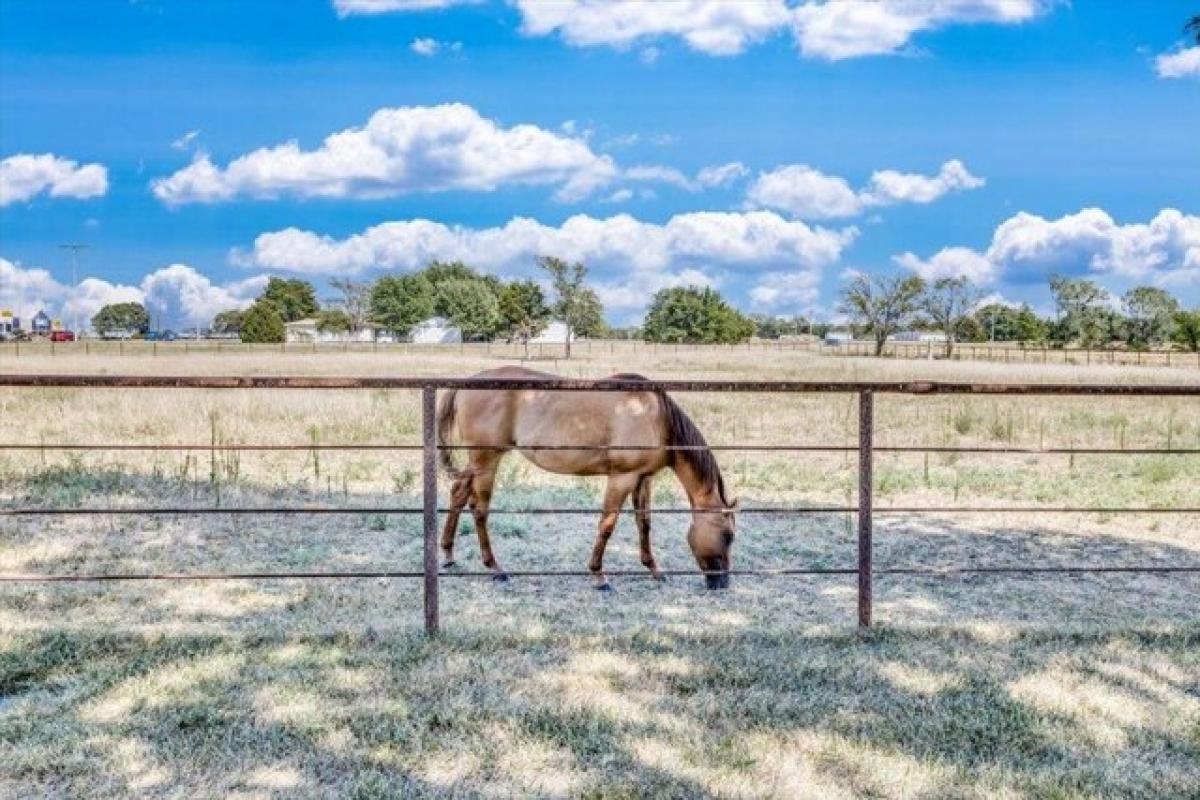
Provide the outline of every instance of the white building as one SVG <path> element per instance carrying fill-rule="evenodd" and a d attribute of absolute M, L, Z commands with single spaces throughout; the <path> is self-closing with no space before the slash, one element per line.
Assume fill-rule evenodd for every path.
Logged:
<path fill-rule="evenodd" d="M 357 331 L 323 331 L 318 328 L 318 321 L 314 318 L 306 318 L 290 322 L 285 324 L 285 338 L 287 342 L 306 342 L 329 343 L 358 342 L 372 342 L 375 338 L 375 329 L 370 326 L 365 326 Z"/>
<path fill-rule="evenodd" d="M 530 339 L 530 343 L 541 344 L 563 344 L 567 342 L 568 336 L 568 329 L 565 323 L 561 321 L 552 321 L 547 326 L 540 334 Z M 571 341 L 575 341 L 577 337 L 572 334 L 570 336 Z"/>
<path fill-rule="evenodd" d="M 946 342 L 946 336 L 943 332 L 910 330 L 908 331 L 901 331 L 888 336 L 888 341 L 907 343 L 942 343 Z"/>
<path fill-rule="evenodd" d="M 829 331 L 825 334 L 824 341 L 825 345 L 837 345 L 854 341 L 854 335 L 847 331 Z"/>
<path fill-rule="evenodd" d="M 419 323 L 412 328 L 409 339 L 412 343 L 425 344 L 462 343 L 462 334 L 460 329 L 452 325 L 447 319 L 440 317 L 433 317 Z"/>

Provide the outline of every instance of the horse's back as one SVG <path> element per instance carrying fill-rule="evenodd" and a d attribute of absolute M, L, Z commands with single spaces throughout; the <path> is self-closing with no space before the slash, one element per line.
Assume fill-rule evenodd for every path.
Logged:
<path fill-rule="evenodd" d="M 472 444 L 520 448 L 529 460 L 550 471 L 572 474 L 601 474 L 613 471 L 657 471 L 662 454 L 640 450 L 618 450 L 623 445 L 638 448 L 664 444 L 659 396 L 651 391 L 608 392 L 602 391 L 542 391 L 535 389 L 460 390 L 458 421 L 461 435 Z M 481 372 L 472 377 L 488 379 L 552 380 L 560 376 L 515 366 L 506 366 Z M 542 447 L 558 447 L 577 444 L 585 450 L 537 450 Z"/>

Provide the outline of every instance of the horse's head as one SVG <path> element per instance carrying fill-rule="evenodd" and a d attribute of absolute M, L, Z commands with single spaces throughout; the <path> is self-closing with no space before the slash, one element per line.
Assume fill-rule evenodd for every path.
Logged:
<path fill-rule="evenodd" d="M 735 536 L 736 512 L 737 500 L 715 508 L 698 508 L 693 512 L 687 540 L 700 568 L 705 574 L 707 589 L 728 589 L 731 568 L 731 549 Z"/>

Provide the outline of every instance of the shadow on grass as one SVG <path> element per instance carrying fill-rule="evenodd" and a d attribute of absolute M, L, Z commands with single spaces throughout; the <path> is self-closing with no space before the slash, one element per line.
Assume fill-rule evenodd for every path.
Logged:
<path fill-rule="evenodd" d="M 0 784 L 10 796 L 172 794 L 218 797 L 240 792 L 270 796 L 781 796 L 982 796 L 999 793 L 1035 796 L 1186 797 L 1200 781 L 1200 627 L 1189 625 L 1167 632 L 1133 631 L 1079 635 L 1028 634 L 994 639 L 955 631 L 881 632 L 866 640 L 840 635 L 781 636 L 758 633 L 683 635 L 660 632 L 602 639 L 561 636 L 452 636 L 430 643 L 417 636 L 244 637 L 137 637 L 52 633 L 6 640 L 0 653 L 0 692 L 11 700 L 0 713 L 0 738 L 9 754 L 0 770 Z"/>

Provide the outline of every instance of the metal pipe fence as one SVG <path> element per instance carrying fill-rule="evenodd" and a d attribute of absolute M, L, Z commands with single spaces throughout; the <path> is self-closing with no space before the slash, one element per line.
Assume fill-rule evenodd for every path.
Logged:
<path fill-rule="evenodd" d="M 0 342 L 0 356 L 20 358 L 73 355 L 132 356 L 293 354 L 353 354 L 412 355 L 453 353 L 497 358 L 555 360 L 565 356 L 564 343 L 531 343 L 527 350 L 523 344 L 506 342 L 422 343 L 369 341 L 361 342 L 332 342 L 296 341 L 273 344 L 243 343 L 237 340 L 119 341 L 85 339 L 74 342 Z M 1150 366 L 1200 368 L 1200 353 L 1180 350 L 1091 349 L 1047 346 L 1036 342 L 958 342 L 948 358 L 957 361 L 985 361 L 1010 364 L 1050 364 L 1088 366 Z M 877 357 L 874 343 L 862 340 L 827 342 L 812 340 L 756 340 L 727 345 L 705 345 L 686 343 L 662 343 L 627 340 L 581 340 L 572 343 L 572 353 L 584 356 L 708 352 L 804 352 L 819 356 L 844 357 Z M 911 360 L 945 358 L 943 342 L 888 341 L 879 357 Z"/>
<path fill-rule="evenodd" d="M 1175 506 L 1119 507 L 1030 505 L 1020 506 L 875 506 L 874 455 L 879 452 L 901 453 L 1199 455 L 1200 448 L 1078 448 L 887 446 L 875 444 L 875 397 L 882 394 L 921 396 L 957 395 L 1156 397 L 1200 398 L 1200 384 L 991 384 L 947 382 L 812 382 L 790 381 L 567 379 L 506 379 L 399 377 L 171 376 L 0 374 L 0 388 L 183 389 L 220 390 L 344 390 L 377 389 L 416 390 L 421 393 L 422 443 L 372 444 L 309 443 L 251 444 L 107 444 L 0 442 L 0 450 L 213 451 L 364 450 L 420 451 L 422 455 L 422 506 L 118 507 L 88 508 L 0 507 L 0 517 L 152 515 L 421 515 L 423 564 L 420 571 L 374 570 L 283 572 L 40 574 L 0 574 L 0 583 L 50 583 L 139 581 L 291 580 L 377 578 L 422 579 L 425 629 L 431 636 L 440 629 L 439 586 L 440 579 L 491 576 L 491 572 L 441 571 L 437 562 L 437 529 L 440 516 L 450 510 L 438 505 L 437 458 L 439 449 L 470 450 L 471 446 L 436 444 L 436 394 L 443 389 L 473 389 L 551 391 L 633 391 L 850 394 L 858 397 L 858 445 L 809 444 L 711 446 L 713 450 L 777 452 L 857 452 L 858 491 L 856 504 L 741 508 L 737 513 L 780 516 L 826 513 L 857 515 L 857 563 L 854 567 L 733 570 L 730 574 L 762 576 L 843 575 L 856 576 L 858 625 L 865 629 L 873 623 L 873 577 L 880 575 L 936 576 L 978 574 L 1019 575 L 1156 573 L 1161 574 L 1200 574 L 1200 565 L 877 567 L 873 564 L 875 516 L 892 514 L 1067 513 L 1126 514 L 1200 514 L 1200 508 Z M 571 508 L 490 508 L 489 514 L 538 514 L 597 515 L 597 509 Z M 695 447 L 657 446 L 611 448 L 562 444 L 513 450 L 683 450 Z M 507 573 L 517 577 L 574 577 L 593 574 L 583 570 L 526 570 Z M 692 508 L 658 508 L 657 514 L 725 513 Z M 613 576 L 646 576 L 644 571 L 607 570 Z M 703 574 L 697 570 L 665 570 L 663 574 Z"/>

